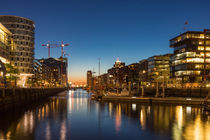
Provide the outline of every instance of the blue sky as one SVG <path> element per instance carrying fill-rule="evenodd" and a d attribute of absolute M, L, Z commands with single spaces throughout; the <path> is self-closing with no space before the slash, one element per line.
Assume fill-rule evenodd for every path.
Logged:
<path fill-rule="evenodd" d="M 106 72 L 107 68 L 111 68 L 117 57 L 128 64 L 133 63 L 151 56 L 167 53 L 171 53 L 173 50 L 169 46 L 169 40 L 179 34 L 184 32 L 184 25 L 185 21 L 190 22 L 186 30 L 202 30 L 205 28 L 210 28 L 210 1 L 206 0 L 150 0 L 6 0 L 1 2 L 0 15 L 16 15 L 32 19 L 35 23 L 36 27 L 35 46 L 35 57 L 40 58 L 47 57 L 47 49 L 41 46 L 49 41 L 56 43 L 60 43 L 62 40 L 66 43 L 70 43 L 70 46 L 65 48 L 65 51 L 70 54 L 69 59 L 69 70 L 70 80 L 75 81 L 84 81 L 86 78 L 86 71 L 94 68 L 98 73 L 98 58 L 101 57 L 101 73 Z M 60 48 L 56 48 L 51 50 L 51 56 L 55 57 L 59 57 L 61 54 Z"/>

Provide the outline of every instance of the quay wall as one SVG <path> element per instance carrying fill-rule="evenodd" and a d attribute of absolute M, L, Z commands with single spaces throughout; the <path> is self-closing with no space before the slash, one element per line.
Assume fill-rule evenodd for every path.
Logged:
<path fill-rule="evenodd" d="M 210 88 L 166 88 L 165 91 L 165 97 L 183 97 L 200 98 L 205 98 L 208 94 L 208 90 L 209 92 Z M 144 91 L 144 96 L 147 97 L 154 97 L 156 93 L 156 89 L 154 88 L 145 88 Z M 141 96 L 142 94 L 140 89 L 139 93 L 135 91 L 133 91 L 131 95 L 136 96 Z M 162 92 L 162 88 L 159 88 L 159 94 L 160 96 Z"/>
<path fill-rule="evenodd" d="M 23 105 L 27 103 L 32 103 L 51 96 L 56 95 L 56 94 L 66 90 L 65 88 L 9 88 L 3 89 L 5 88 L 0 88 L 0 110 L 10 107 L 10 106 Z"/>
<path fill-rule="evenodd" d="M 177 99 L 177 97 L 161 98 L 156 98 L 150 97 L 152 98 L 142 97 L 135 97 L 137 98 L 130 97 L 124 97 L 110 96 L 112 97 L 108 96 L 103 96 L 101 100 L 105 102 L 119 102 L 134 103 L 138 103 L 155 104 L 167 104 L 184 105 L 202 105 L 204 101 L 204 99 L 202 98 L 182 98 L 178 97 Z M 207 101 L 210 102 L 210 100 Z"/>

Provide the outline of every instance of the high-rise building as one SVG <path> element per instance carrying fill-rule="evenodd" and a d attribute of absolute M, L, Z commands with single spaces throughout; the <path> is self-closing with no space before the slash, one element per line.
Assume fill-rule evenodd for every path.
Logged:
<path fill-rule="evenodd" d="M 90 91 L 92 88 L 92 71 L 87 71 L 87 87 Z"/>
<path fill-rule="evenodd" d="M 209 30 L 205 30 L 203 31 L 189 31 L 182 34 L 170 40 L 170 47 L 174 49 L 174 53 L 171 59 L 172 64 L 171 69 L 171 76 L 177 80 L 175 81 L 181 84 L 186 83 L 193 83 L 197 85 L 203 81 L 209 81 L 210 79 L 210 34 Z"/>
<path fill-rule="evenodd" d="M 34 34 L 35 26 L 33 21 L 29 19 L 23 17 L 7 15 L 0 15 L 0 22 L 13 34 L 12 38 L 14 41 L 14 48 L 11 50 L 10 55 L 11 64 L 18 68 L 20 75 L 20 79 L 18 83 L 18 85 L 24 86 L 28 77 L 32 76 L 33 72 L 34 49 Z"/>

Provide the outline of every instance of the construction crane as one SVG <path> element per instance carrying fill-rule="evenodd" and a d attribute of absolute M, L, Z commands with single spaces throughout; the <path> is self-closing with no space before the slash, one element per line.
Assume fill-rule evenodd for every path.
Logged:
<path fill-rule="evenodd" d="M 50 44 L 50 42 L 49 40 L 47 44 L 42 44 L 42 46 L 46 46 L 47 49 L 48 47 L 48 58 L 50 58 L 50 49 L 52 48 L 56 48 L 57 46 L 57 44 Z"/>
<path fill-rule="evenodd" d="M 63 59 L 64 54 L 64 50 L 62 49 L 66 46 L 69 46 L 69 44 L 64 44 L 62 40 L 61 44 L 51 44 L 49 40 L 47 44 L 42 44 L 42 46 L 46 46 L 47 49 L 48 47 L 48 58 L 50 58 L 50 49 L 53 48 L 61 47 L 61 56 Z"/>
<path fill-rule="evenodd" d="M 57 47 L 61 47 L 61 55 L 62 59 L 64 55 L 64 50 L 63 50 L 65 46 L 69 46 L 69 44 L 64 44 L 62 40 L 61 44 L 57 44 Z"/>

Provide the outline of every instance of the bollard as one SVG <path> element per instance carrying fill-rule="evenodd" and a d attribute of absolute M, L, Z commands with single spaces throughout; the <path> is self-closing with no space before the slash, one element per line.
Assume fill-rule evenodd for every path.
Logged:
<path fill-rule="evenodd" d="M 165 95 L 165 81 L 163 79 L 162 88 L 162 96 L 164 99 Z"/>
<path fill-rule="evenodd" d="M 142 86 L 142 98 L 144 95 L 144 86 Z"/>
<path fill-rule="evenodd" d="M 159 95 L 159 91 L 158 82 L 157 80 L 156 87 L 156 93 L 155 97 L 158 97 Z"/>
<path fill-rule="evenodd" d="M 131 96 L 131 82 L 129 80 L 129 96 Z"/>

